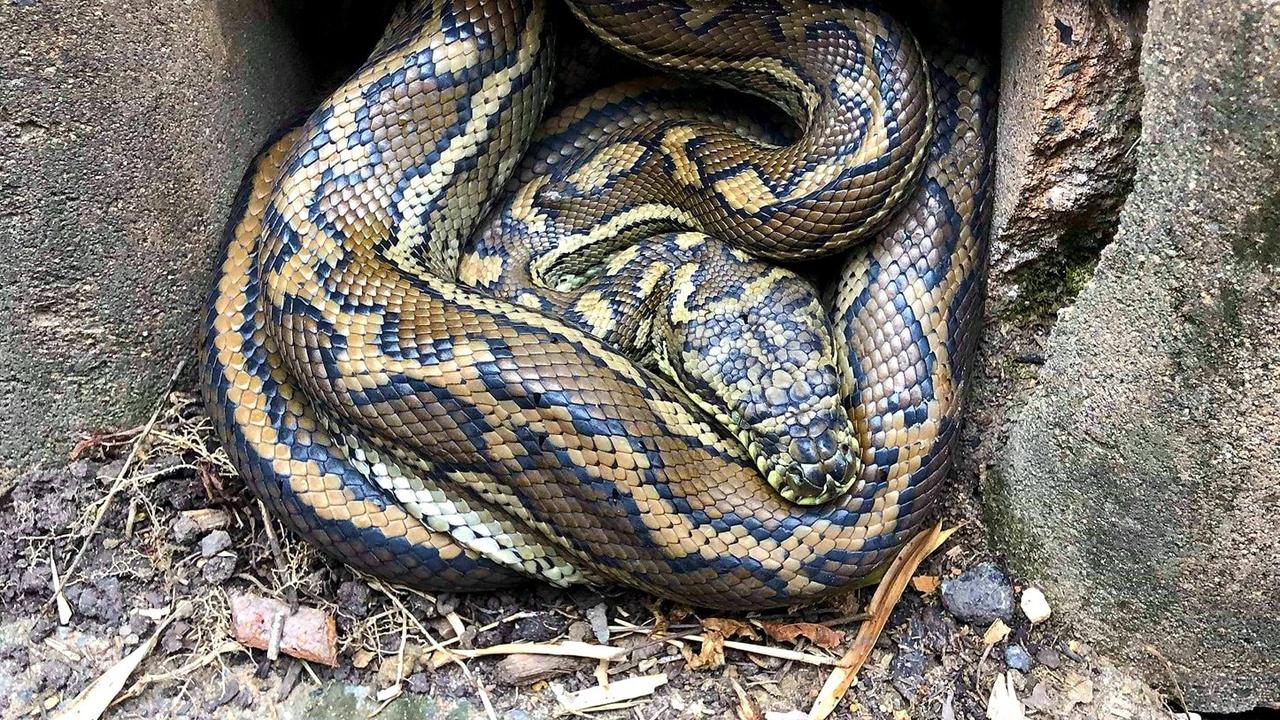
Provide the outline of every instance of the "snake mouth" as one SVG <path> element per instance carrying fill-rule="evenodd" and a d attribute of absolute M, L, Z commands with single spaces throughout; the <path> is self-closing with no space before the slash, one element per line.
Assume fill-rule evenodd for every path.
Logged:
<path fill-rule="evenodd" d="M 821 462 L 792 465 L 781 475 L 780 482 L 776 489 L 783 498 L 797 505 L 819 505 L 834 499 L 848 491 L 853 485 L 856 479 L 854 464 L 838 455 Z"/>

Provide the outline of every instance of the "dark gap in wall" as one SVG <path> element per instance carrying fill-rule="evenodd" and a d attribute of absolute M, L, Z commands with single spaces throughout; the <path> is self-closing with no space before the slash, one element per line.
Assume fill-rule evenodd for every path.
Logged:
<path fill-rule="evenodd" d="M 293 35 L 296 43 L 316 82 L 317 100 L 342 82 L 366 60 L 385 27 L 396 4 L 393 0 L 376 0 L 361 2 L 354 0 L 275 0 L 276 8 Z"/>

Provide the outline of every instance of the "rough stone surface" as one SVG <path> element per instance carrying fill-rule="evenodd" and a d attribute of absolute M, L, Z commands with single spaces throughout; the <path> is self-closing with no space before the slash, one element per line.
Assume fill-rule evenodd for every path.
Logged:
<path fill-rule="evenodd" d="M 260 0 L 170 0 L 134 5 L 67 0 L 63 2 L 0 2 L 0 201 L 0 313 L 7 329 L 0 336 L 0 470 L 64 457 L 78 432 L 99 427 L 127 428 L 145 417 L 182 356 L 190 354 L 198 304 L 206 291 L 216 245 L 232 195 L 251 155 L 276 127 L 305 106 L 312 85 L 299 60 L 287 22 Z"/>
<path fill-rule="evenodd" d="M 1013 592 L 1009 579 L 999 567 L 992 563 L 982 563 L 966 571 L 956 578 L 943 581 L 941 589 L 942 602 L 947 611 L 962 621 L 986 626 L 997 619 L 1009 620 L 1012 615 L 1014 605 Z"/>
<path fill-rule="evenodd" d="M 1071 309 L 1062 313 L 1044 352 L 1045 363 L 1029 401 L 1019 412 L 1003 451 L 984 486 L 991 529 L 1016 571 L 1038 582 L 1053 603 L 1098 642 L 1146 668 L 1149 680 L 1170 690 L 1170 668 L 1193 710 L 1238 711 L 1280 699 L 1280 535 L 1274 531 L 1280 500 L 1280 238 L 1280 4 L 1241 0 L 1214 3 L 1157 0 L 1150 5 L 1140 71 L 1145 90 L 1136 184 L 1123 209 L 1115 241 L 1102 252 L 1096 272 Z"/>
<path fill-rule="evenodd" d="M 1004 3 L 1001 90 L 992 269 L 997 285 L 1006 285 L 1006 298 L 1015 301 L 1024 314 L 1050 313 L 1076 292 L 1101 249 L 1112 236 L 1120 206 L 1132 182 L 1136 159 L 1131 151 L 1138 136 L 1141 92 L 1137 71 L 1145 3 L 1092 0 L 1010 0 Z"/>

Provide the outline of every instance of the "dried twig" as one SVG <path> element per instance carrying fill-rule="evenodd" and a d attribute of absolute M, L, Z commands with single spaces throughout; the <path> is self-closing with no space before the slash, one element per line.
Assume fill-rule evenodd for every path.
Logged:
<path fill-rule="evenodd" d="M 892 561 L 878 586 L 868 607 L 871 618 L 860 627 L 852 647 L 839 662 L 837 667 L 828 678 L 809 713 L 810 720 L 822 720 L 831 714 L 845 694 L 873 648 L 893 609 L 919 564 L 954 532 L 955 527 L 944 532 L 939 524 L 908 542 Z"/>
<path fill-rule="evenodd" d="M 185 368 L 187 360 L 184 358 L 177 366 L 171 376 L 158 404 L 147 422 L 132 443 L 128 453 L 97 513 L 95 519 L 73 559 L 64 573 L 62 586 L 70 583 L 88 548 L 95 537 L 115 497 L 125 484 L 126 478 L 144 442 L 150 433 L 166 405 L 169 394 L 173 389 L 179 377 Z"/>
<path fill-rule="evenodd" d="M 435 638 L 433 634 L 413 615 L 394 591 L 381 581 L 375 580 L 372 585 L 385 595 L 416 628 L 428 642 L 435 651 L 451 657 L 452 661 L 460 668 L 464 675 L 475 687 L 488 717 L 492 720 L 497 720 L 497 716 L 486 689 L 471 672 L 461 658 L 454 654 L 455 651 L 446 650 Z"/>

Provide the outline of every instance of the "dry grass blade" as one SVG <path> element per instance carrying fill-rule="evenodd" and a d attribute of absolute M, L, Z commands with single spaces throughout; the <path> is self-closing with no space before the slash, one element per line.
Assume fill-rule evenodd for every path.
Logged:
<path fill-rule="evenodd" d="M 54 720 L 95 720 L 101 717 L 118 696 L 132 674 L 155 647 L 162 633 L 174 618 L 188 615 L 191 610 L 180 608 L 159 624 L 147 640 L 112 666 L 83 690 L 66 710 L 54 716 Z"/>
<path fill-rule="evenodd" d="M 384 594 L 401 613 L 403 617 L 409 621 L 428 642 L 437 653 L 448 658 L 452 662 L 456 664 L 464 675 L 474 686 L 487 716 L 491 720 L 498 720 L 487 690 L 481 682 L 475 677 L 459 655 L 457 650 L 446 650 L 408 608 L 400 598 L 398 594 L 381 581 L 375 580 L 370 585 Z"/>
<path fill-rule="evenodd" d="M 65 596 L 63 585 L 51 549 L 50 553 L 49 566 L 51 574 L 52 588 L 60 625 L 68 625 L 72 616 L 72 610 L 68 601 Z"/>
<path fill-rule="evenodd" d="M 655 690 L 668 682 L 668 677 L 664 672 L 654 675 L 633 677 L 611 683 L 607 686 L 597 686 L 572 693 L 557 693 L 557 699 L 568 712 L 577 713 L 598 710 L 630 701 L 652 694 Z"/>
<path fill-rule="evenodd" d="M 449 649 L 449 653 L 468 658 L 485 656 L 518 654 L 551 655 L 586 658 L 598 660 L 618 660 L 629 652 L 626 648 L 592 644 L 576 641 L 564 641 L 557 643 L 509 643 L 471 650 Z"/>
<path fill-rule="evenodd" d="M 738 720 L 766 720 L 760 709 L 736 678 L 731 678 L 731 684 L 738 701 L 737 707 L 735 708 Z"/>
<path fill-rule="evenodd" d="M 831 714 L 845 694 L 873 648 L 891 613 L 920 563 L 950 537 L 955 528 L 943 532 L 940 523 L 909 541 L 893 560 L 878 586 L 868 607 L 869 618 L 860 627 L 852 647 L 839 662 L 837 667 L 828 678 L 809 713 L 810 720 L 823 720 Z"/>
<path fill-rule="evenodd" d="M 836 658 L 769 646 L 730 640 L 724 640 L 723 647 L 762 656 L 796 661 L 812 665 L 827 666 L 835 666 L 839 662 Z M 679 638 L 700 642 L 704 642 L 704 636 L 696 634 L 690 634 Z"/>

